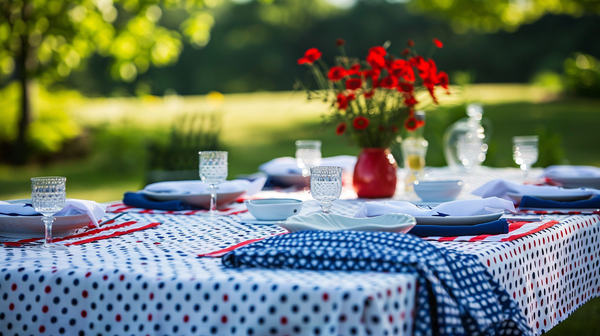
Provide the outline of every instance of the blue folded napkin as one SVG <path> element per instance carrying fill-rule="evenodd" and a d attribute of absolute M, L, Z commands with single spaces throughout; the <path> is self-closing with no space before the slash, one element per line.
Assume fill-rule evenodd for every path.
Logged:
<path fill-rule="evenodd" d="M 600 209 L 600 196 L 596 196 L 590 199 L 577 201 L 563 202 L 548 200 L 541 199 L 536 197 L 528 196 L 523 196 L 520 203 L 519 207 L 524 208 L 536 208 L 559 209 Z"/>
<path fill-rule="evenodd" d="M 494 279 L 476 257 L 459 251 L 437 247 L 426 241 L 411 235 L 385 232 L 339 231 L 302 231 L 268 238 L 231 251 L 222 257 L 224 267 L 253 267 L 277 269 L 306 269 L 322 271 L 361 271 L 415 274 L 418 282 L 417 291 L 416 318 L 413 330 L 414 335 L 475 335 L 532 335 L 531 331 L 521 311 L 511 297 Z M 475 288 L 476 296 L 470 293 Z"/>
<path fill-rule="evenodd" d="M 491 222 L 468 226 L 440 225 L 416 225 L 407 233 L 421 237 L 438 236 L 443 237 L 466 236 L 473 236 L 487 234 L 493 235 L 496 234 L 507 234 L 509 225 L 506 219 L 500 219 Z"/>
<path fill-rule="evenodd" d="M 122 200 L 124 204 L 130 206 L 138 208 L 171 211 L 190 210 L 199 209 L 186 204 L 179 200 L 165 201 L 155 201 L 148 198 L 144 195 L 140 193 L 132 192 L 126 192 Z"/>

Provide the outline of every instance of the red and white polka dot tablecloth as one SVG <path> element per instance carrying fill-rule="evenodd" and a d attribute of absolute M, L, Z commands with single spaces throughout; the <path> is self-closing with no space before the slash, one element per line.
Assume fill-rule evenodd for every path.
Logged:
<path fill-rule="evenodd" d="M 202 258 L 197 256 L 225 248 L 250 239 L 267 237 L 285 232 L 281 227 L 240 224 L 237 216 L 174 215 L 125 213 L 118 219 L 160 222 L 159 226 L 123 236 L 70 247 L 64 251 L 38 251 L 30 248 L 0 247 L 0 335 L 410 335 L 412 330 L 416 279 L 412 275 L 365 272 L 331 272 L 241 269 L 225 269 L 218 258 Z M 530 236 L 509 242 L 431 242 L 441 246 L 476 255 L 521 307 L 533 331 L 540 334 L 550 329 L 600 292 L 600 215 L 595 215 L 554 216 L 560 223 Z M 362 201 L 338 201 L 333 212 L 352 215 Z"/>

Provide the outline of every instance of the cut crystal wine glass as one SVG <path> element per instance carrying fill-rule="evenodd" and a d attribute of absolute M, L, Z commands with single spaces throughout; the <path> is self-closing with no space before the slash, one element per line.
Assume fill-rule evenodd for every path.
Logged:
<path fill-rule="evenodd" d="M 340 197 L 342 189 L 342 167 L 322 166 L 310 168 L 311 175 L 310 176 L 310 181 L 311 193 L 314 199 L 320 203 L 323 213 L 327 214 L 331 212 L 332 202 Z"/>
<path fill-rule="evenodd" d="M 525 177 L 527 177 L 529 170 L 533 164 L 537 162 L 538 158 L 538 136 L 514 136 L 513 139 L 513 158 L 516 163 L 525 173 Z"/>
<path fill-rule="evenodd" d="M 32 204 L 35 210 L 43 215 L 42 220 L 45 226 L 45 235 L 44 248 L 56 248 L 59 246 L 52 244 L 52 224 L 55 219 L 53 215 L 64 207 L 66 199 L 66 177 L 34 177 L 36 178 L 31 178 L 32 188 L 31 198 Z"/>
<path fill-rule="evenodd" d="M 217 188 L 218 184 L 226 180 L 228 173 L 228 152 L 224 151 L 199 151 L 199 174 L 202 181 L 209 184 L 211 193 L 210 208 L 210 214 L 214 216 L 217 212 Z"/>

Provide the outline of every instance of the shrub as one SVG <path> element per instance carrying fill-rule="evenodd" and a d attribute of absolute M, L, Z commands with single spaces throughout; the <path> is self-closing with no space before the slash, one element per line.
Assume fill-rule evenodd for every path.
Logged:
<path fill-rule="evenodd" d="M 591 55 L 580 53 L 576 53 L 571 57 L 564 61 L 564 68 L 566 80 L 566 85 L 568 90 L 571 95 L 581 97 L 596 98 L 600 98 L 600 61 Z"/>

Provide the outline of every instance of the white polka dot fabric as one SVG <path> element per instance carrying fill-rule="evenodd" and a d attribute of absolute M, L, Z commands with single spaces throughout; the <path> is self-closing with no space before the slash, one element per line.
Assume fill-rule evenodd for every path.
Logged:
<path fill-rule="evenodd" d="M 217 217 L 134 214 L 125 214 L 118 220 L 162 221 L 158 227 L 115 238 L 70 247 L 65 251 L 37 251 L 30 248 L 1 248 L 0 254 L 0 335 L 366 335 L 367 329 L 378 335 L 410 335 L 413 327 L 416 276 L 392 273 L 259 270 L 231 270 L 223 268 L 220 259 L 196 257 L 198 253 L 213 251 L 249 239 L 279 234 L 286 231 L 278 226 L 242 225 L 233 218 L 222 216 Z"/>
<path fill-rule="evenodd" d="M 538 334 L 542 334 L 566 318 L 587 301 L 600 295 L 600 215 L 574 216 L 564 217 L 559 224 L 524 238 L 508 243 L 478 243 L 434 242 L 435 245 L 457 250 L 474 255 L 487 267 L 489 272 L 511 295 L 517 302 L 526 316 L 529 326 Z"/>

